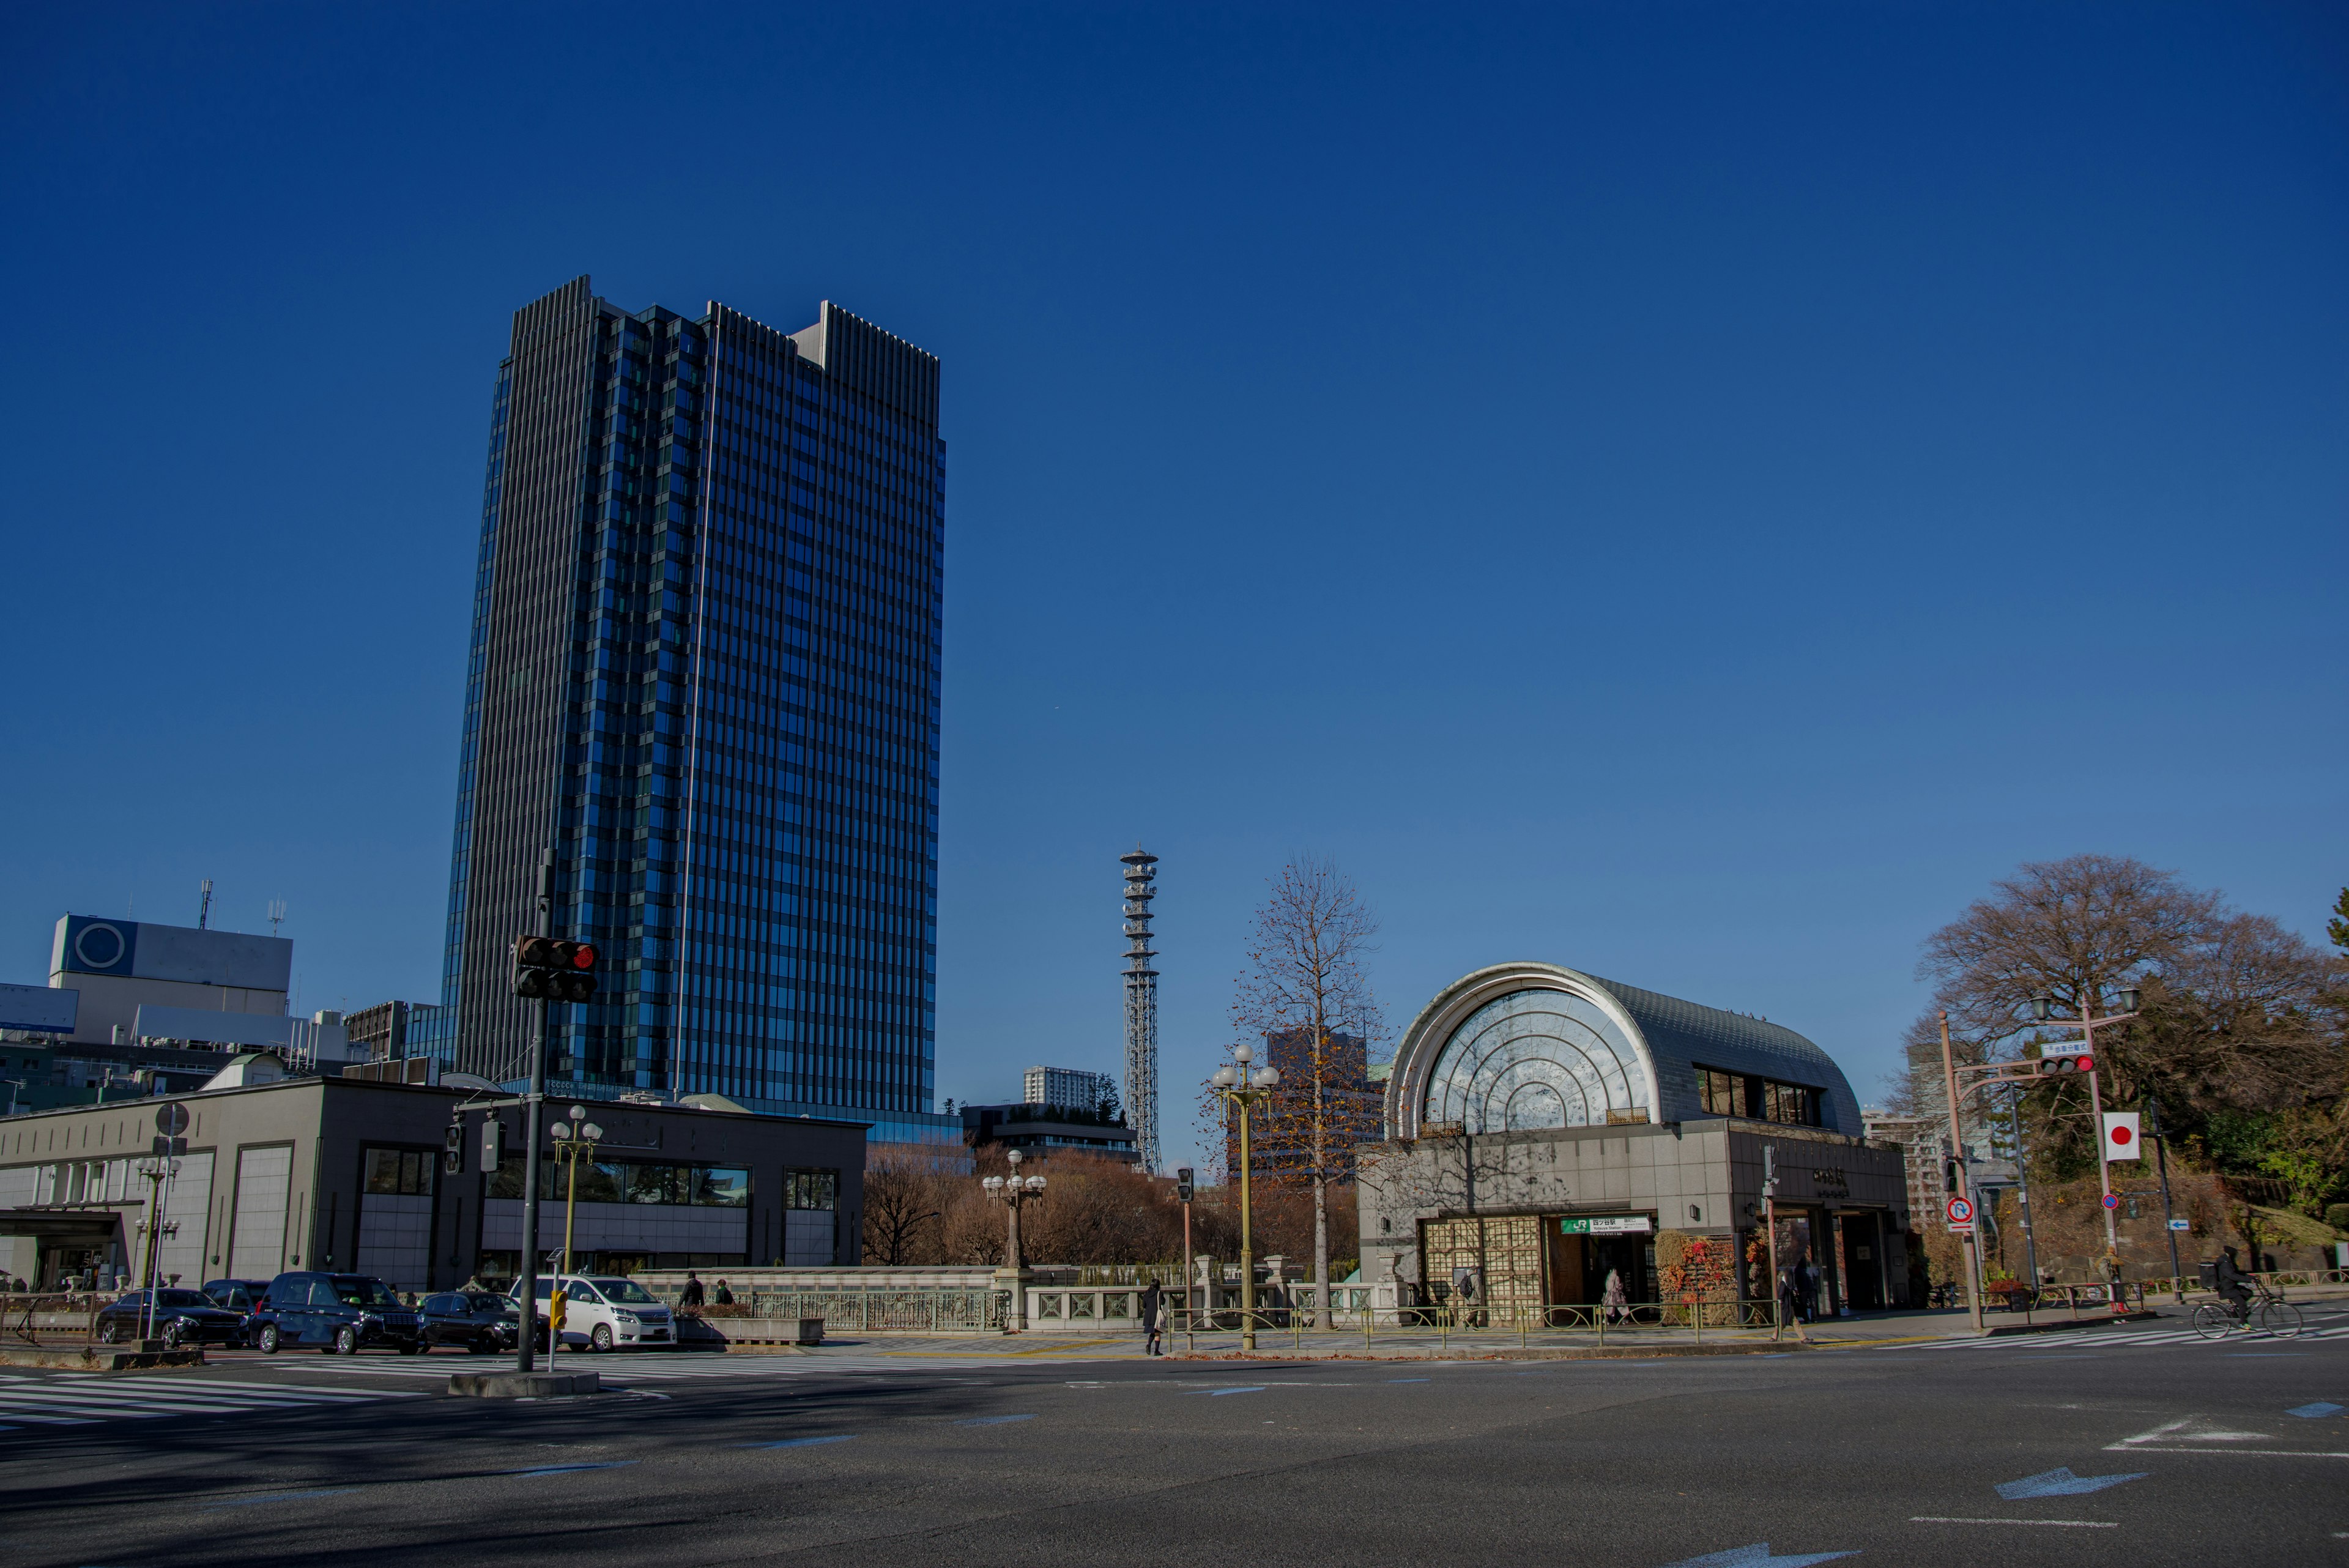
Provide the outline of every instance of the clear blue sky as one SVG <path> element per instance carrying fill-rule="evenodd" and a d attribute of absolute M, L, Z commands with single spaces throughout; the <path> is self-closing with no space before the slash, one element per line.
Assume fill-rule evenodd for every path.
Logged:
<path fill-rule="evenodd" d="M 285 898 L 305 1009 L 437 996 L 463 657 L 492 379 L 514 306 L 584 271 L 615 301 L 697 311 L 712 297 L 792 329 L 829 296 L 943 357 L 950 451 L 938 1091 L 1007 1097 L 1029 1062 L 1112 1067 L 1119 1051 L 1117 853 L 1139 838 L 1159 854 L 1170 1143 L 1218 1046 L 1247 914 L 1286 854 L 1333 857 L 1384 914 L 1376 979 L 1398 1029 L 1440 984 L 1485 961 L 1537 956 L 1785 1023 L 1825 1044 L 1868 1096 L 1919 1005 L 1917 943 L 2017 861 L 2089 850 L 2146 857 L 2310 932 L 2348 873 L 2343 591 L 2349 442 L 2349 26 L 2335 7 L 1971 5 L 1465 7 L 15 7 L 5 24 L 5 134 L 9 761 L 0 772 L 0 979 L 41 980 L 50 922 L 67 909 L 187 922 L 209 875 L 225 923 L 252 929 Z"/>

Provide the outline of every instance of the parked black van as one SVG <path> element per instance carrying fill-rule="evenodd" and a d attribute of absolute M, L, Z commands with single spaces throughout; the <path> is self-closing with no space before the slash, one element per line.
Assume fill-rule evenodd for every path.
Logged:
<path fill-rule="evenodd" d="M 326 1354 L 351 1355 L 368 1347 L 396 1348 L 402 1355 L 415 1355 L 425 1348 L 419 1317 L 385 1282 L 367 1276 L 318 1272 L 289 1272 L 278 1275 L 269 1284 L 266 1302 L 256 1310 L 250 1322 L 250 1341 L 264 1353 L 273 1354 L 285 1346 L 316 1346 Z"/>

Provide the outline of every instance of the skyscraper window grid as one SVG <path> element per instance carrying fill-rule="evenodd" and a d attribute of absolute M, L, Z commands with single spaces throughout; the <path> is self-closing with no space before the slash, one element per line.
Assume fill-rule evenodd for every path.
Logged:
<path fill-rule="evenodd" d="M 874 1136 L 923 1136 L 934 1083 L 935 872 L 944 493 L 936 359 L 827 303 L 812 327 L 785 335 L 718 304 L 696 322 L 657 307 L 629 316 L 593 297 L 584 278 L 521 311 L 495 399 L 452 873 L 443 1058 L 505 1080 L 519 1075 L 529 1023 L 504 992 L 503 942 L 530 924 L 531 833 L 556 843 L 558 924 L 605 949 L 606 994 L 559 1023 L 552 1069 L 574 1092 L 712 1089 L 768 1108 L 857 1109 L 900 1124 Z M 561 454 L 547 452 L 564 400 L 575 396 L 572 594 L 558 607 L 542 581 L 564 555 Z M 514 658 L 535 641 L 564 668 L 559 703 L 526 701 L 536 674 Z M 538 460 L 525 479 L 516 454 L 524 435 Z M 515 409 L 544 414 L 523 431 Z"/>

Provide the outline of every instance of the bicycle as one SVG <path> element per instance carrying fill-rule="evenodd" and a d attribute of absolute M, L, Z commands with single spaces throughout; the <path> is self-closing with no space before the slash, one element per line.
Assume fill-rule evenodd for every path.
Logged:
<path fill-rule="evenodd" d="M 2195 1308 L 2191 1321 L 2194 1333 L 2207 1339 L 2218 1339 L 2240 1329 L 2244 1332 L 2259 1331 L 2275 1337 L 2293 1338 L 2302 1332 L 2302 1319 L 2299 1309 L 2261 1281 L 2253 1280 L 2255 1296 L 2240 1303 L 2229 1301 L 2201 1303 Z"/>

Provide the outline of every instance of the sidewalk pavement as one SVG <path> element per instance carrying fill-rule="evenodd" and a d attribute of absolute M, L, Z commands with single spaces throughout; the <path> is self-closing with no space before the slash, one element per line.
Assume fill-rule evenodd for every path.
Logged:
<path fill-rule="evenodd" d="M 1790 1327 L 1774 1337 L 1772 1331 L 1705 1328 L 1701 1336 L 1687 1327 L 1518 1332 L 1504 1328 L 1457 1330 L 1375 1328 L 1367 1340 L 1359 1329 L 1322 1333 L 1295 1325 L 1258 1329 L 1256 1351 L 1247 1351 L 1237 1330 L 1166 1335 L 1169 1358 L 1195 1360 L 1626 1358 L 1800 1352 L 1807 1348 Z M 1137 1329 L 1094 1336 L 1031 1333 L 994 1339 L 910 1339 L 886 1335 L 829 1341 L 815 1355 L 839 1352 L 863 1359 L 1050 1364 L 1119 1361 L 1141 1357 L 1143 1338 Z M 1963 1308 L 1889 1311 L 1821 1321 L 1806 1325 L 1810 1349 L 1849 1349 L 1977 1337 Z M 2109 1312 L 2083 1307 L 2076 1316 L 2065 1310 L 1987 1314 L 1984 1325 L 1992 1334 L 2070 1333 L 2111 1323 Z M 2191 1295 L 2184 1306 L 2164 1298 L 2152 1303 L 2154 1317 L 2183 1323 L 2198 1298 Z M 2295 1301 L 2349 1299 L 2349 1288 L 2318 1287 L 2290 1292 Z"/>

